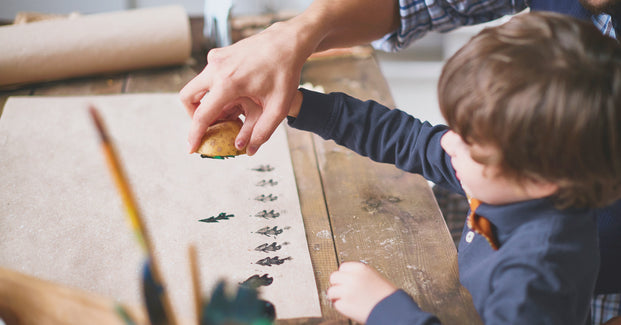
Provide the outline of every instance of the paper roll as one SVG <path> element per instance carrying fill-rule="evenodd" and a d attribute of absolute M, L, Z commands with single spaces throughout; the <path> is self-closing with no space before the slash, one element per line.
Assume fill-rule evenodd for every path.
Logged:
<path fill-rule="evenodd" d="M 191 53 L 191 36 L 188 16 L 183 8 L 178 6 L 161 7 L 81 16 L 72 19 L 43 21 L 19 25 L 0 26 L 0 43 L 2 47 L 0 54 L 0 86 L 28 83 L 103 73 L 185 63 Z"/>

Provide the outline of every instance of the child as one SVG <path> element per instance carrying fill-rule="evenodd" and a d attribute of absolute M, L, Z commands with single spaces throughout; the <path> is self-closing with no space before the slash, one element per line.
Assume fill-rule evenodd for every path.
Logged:
<path fill-rule="evenodd" d="M 377 161 L 391 163 L 404 170 L 421 174 L 435 183 L 470 197 L 471 208 L 459 247 L 459 280 L 470 292 L 479 315 L 485 324 L 586 324 L 599 264 L 597 230 L 592 208 L 608 204 L 621 197 L 621 47 L 613 40 L 601 35 L 590 23 L 551 13 L 530 13 L 517 16 L 502 26 L 486 29 L 473 38 L 446 63 L 439 81 L 439 104 L 448 126 L 430 126 L 398 110 L 390 110 L 372 101 L 363 102 L 339 93 L 325 95 L 300 89 L 289 112 L 289 124 L 296 128 L 311 131 Z M 331 275 L 327 294 L 338 311 L 359 322 L 371 324 L 427 324 L 439 322 L 437 318 L 421 310 L 408 295 L 362 263 L 348 262 Z"/>

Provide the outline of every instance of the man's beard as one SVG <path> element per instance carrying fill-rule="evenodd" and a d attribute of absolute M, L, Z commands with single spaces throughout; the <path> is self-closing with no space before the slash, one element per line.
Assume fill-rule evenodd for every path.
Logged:
<path fill-rule="evenodd" d="M 604 13 L 612 15 L 616 14 L 621 13 L 621 0 L 614 0 L 594 1 L 597 2 L 602 2 L 600 3 L 593 3 L 593 0 L 579 0 L 582 6 L 589 11 L 594 14 L 599 14 Z"/>

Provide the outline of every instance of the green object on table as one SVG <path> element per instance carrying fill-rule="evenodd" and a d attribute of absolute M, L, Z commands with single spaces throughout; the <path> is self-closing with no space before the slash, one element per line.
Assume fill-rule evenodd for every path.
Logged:
<path fill-rule="evenodd" d="M 224 281 L 220 281 L 213 292 L 210 301 L 203 305 L 203 311 L 201 321 L 201 325 L 272 325 L 276 317 L 274 305 L 269 302 L 258 298 L 258 289 L 251 287 L 242 285 L 237 287 L 237 292 L 233 295 L 227 295 L 225 288 L 226 285 Z"/>
<path fill-rule="evenodd" d="M 201 158 L 205 158 L 216 159 L 223 160 L 228 158 L 232 158 L 236 157 L 234 155 L 222 156 L 211 156 L 200 154 Z"/>

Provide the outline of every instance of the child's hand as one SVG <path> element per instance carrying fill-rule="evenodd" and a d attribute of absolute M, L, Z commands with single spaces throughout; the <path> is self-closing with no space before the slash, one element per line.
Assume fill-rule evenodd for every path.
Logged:
<path fill-rule="evenodd" d="M 335 308 L 344 315 L 360 323 L 365 323 L 372 310 L 376 304 L 386 297 L 395 292 L 397 288 L 372 268 L 361 262 L 346 262 L 341 265 L 338 271 L 331 274 L 330 279 L 331 286 L 327 291 L 327 297 L 332 301 Z"/>

